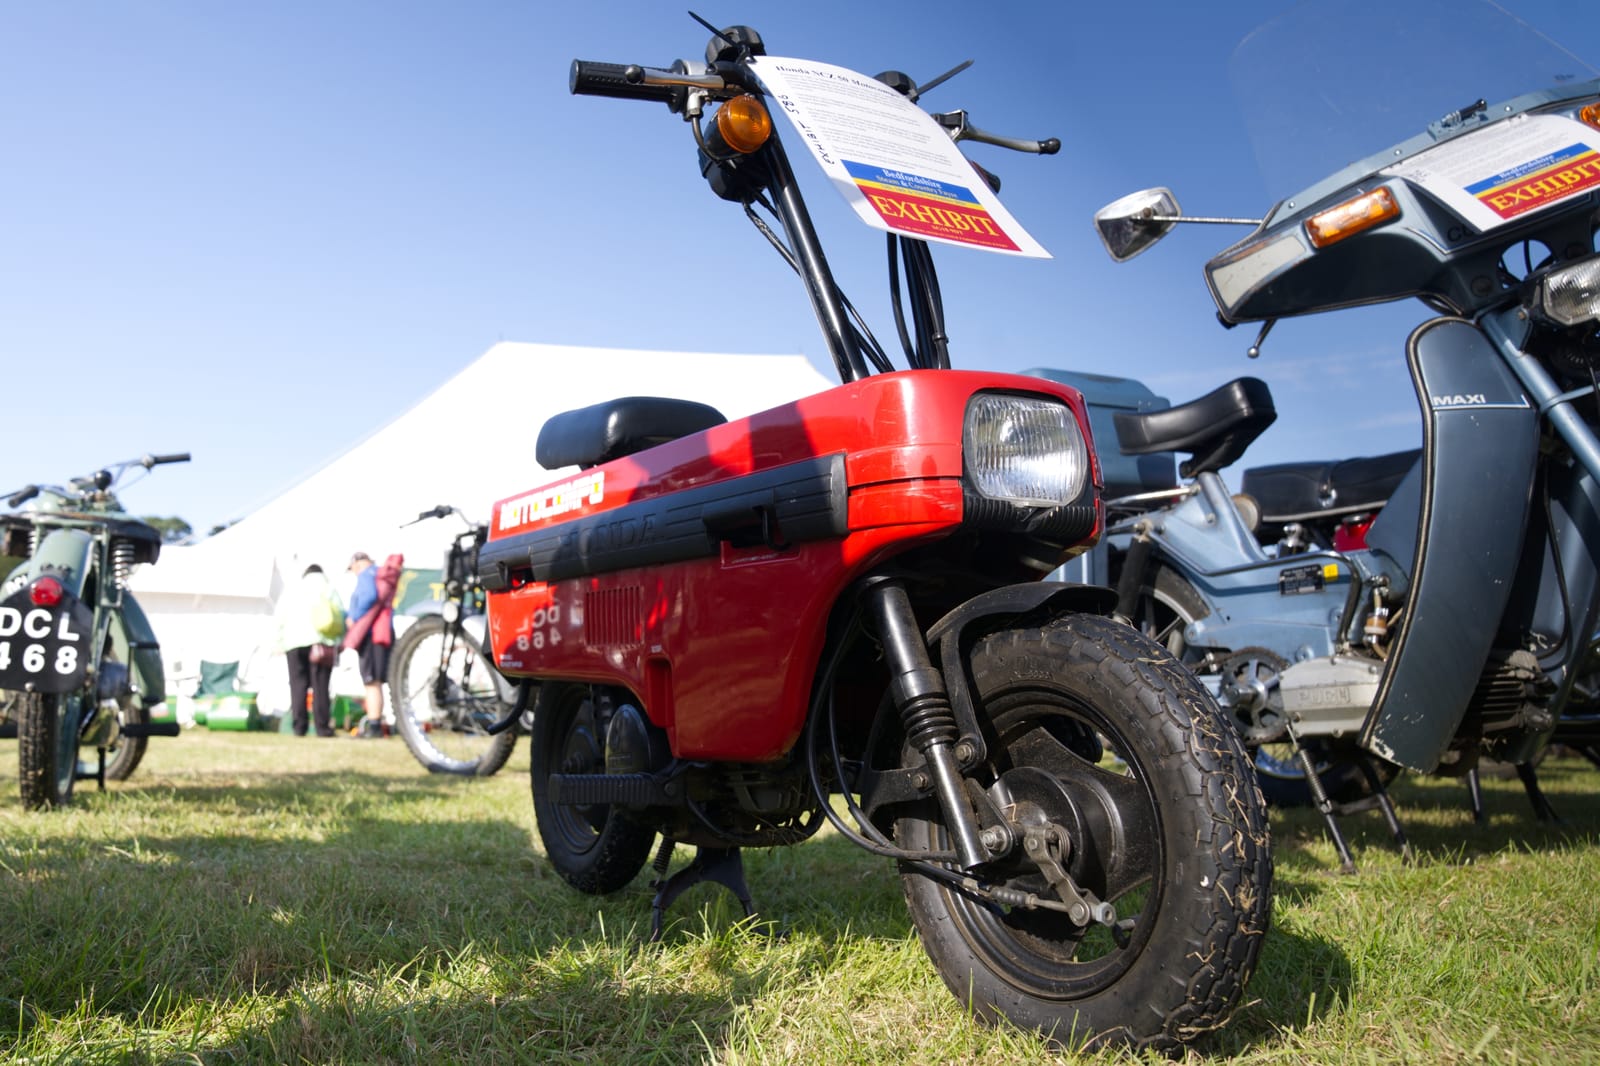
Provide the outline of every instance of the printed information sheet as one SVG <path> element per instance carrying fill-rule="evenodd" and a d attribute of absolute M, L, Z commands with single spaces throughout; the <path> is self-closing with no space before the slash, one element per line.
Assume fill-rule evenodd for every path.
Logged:
<path fill-rule="evenodd" d="M 1600 153 L 1593 130 L 1562 116 L 1523 115 L 1423 152 L 1383 172 L 1416 183 L 1458 212 L 1481 231 L 1488 231 L 1513 219 L 1600 185 Z"/>
<path fill-rule="evenodd" d="M 1050 256 L 1009 214 L 951 140 L 948 133 L 916 105 L 883 83 L 844 68 L 811 61 L 769 56 L 756 58 L 751 64 L 779 110 L 787 116 L 829 178 L 864 222 L 873 227 L 922 239 L 1036 258 Z"/>

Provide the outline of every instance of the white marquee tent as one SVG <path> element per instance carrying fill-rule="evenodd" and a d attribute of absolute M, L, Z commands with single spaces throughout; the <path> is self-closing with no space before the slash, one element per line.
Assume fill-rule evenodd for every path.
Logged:
<path fill-rule="evenodd" d="M 409 410 L 239 522 L 196 545 L 165 548 L 157 565 L 140 569 L 131 586 L 149 615 L 162 646 L 170 693 L 180 692 L 203 660 L 241 663 L 241 686 L 258 691 L 262 711 L 282 711 L 287 705 L 286 667 L 273 648 L 272 609 L 281 587 L 314 561 L 338 579 L 353 551 L 365 551 L 378 561 L 391 552 L 404 552 L 408 567 L 438 569 L 451 537 L 466 527 L 453 518 L 400 527 L 436 504 L 453 504 L 477 521 L 487 521 L 492 503 L 559 477 L 541 469 L 532 457 L 539 428 L 553 414 L 625 395 L 654 395 L 699 400 L 735 419 L 821 390 L 833 385 L 802 356 L 671 353 L 501 342 Z M 334 691 L 359 692 L 350 655 L 342 657 Z M 494 397 L 517 396 L 515 407 L 494 403 Z"/>

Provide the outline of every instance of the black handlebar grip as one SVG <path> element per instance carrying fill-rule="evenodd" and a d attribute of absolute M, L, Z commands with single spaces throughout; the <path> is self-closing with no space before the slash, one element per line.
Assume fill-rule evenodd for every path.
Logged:
<path fill-rule="evenodd" d="M 1046 155 L 1053 155 L 1058 153 L 1061 147 L 1061 141 L 1057 138 L 1050 138 L 1039 142 L 1039 154 Z"/>
<path fill-rule="evenodd" d="M 572 94 L 651 100 L 670 103 L 678 90 L 676 86 L 655 85 L 629 80 L 628 71 L 638 68 L 627 65 L 578 60 L 573 60 L 569 78 L 569 89 Z"/>
<path fill-rule="evenodd" d="M 40 490 L 38 485 L 28 485 L 7 498 L 6 502 L 8 506 L 15 508 L 37 496 Z"/>
<path fill-rule="evenodd" d="M 185 462 L 190 461 L 191 457 L 190 453 L 177 453 L 166 455 L 158 455 L 152 456 L 152 465 L 157 465 L 171 463 Z"/>

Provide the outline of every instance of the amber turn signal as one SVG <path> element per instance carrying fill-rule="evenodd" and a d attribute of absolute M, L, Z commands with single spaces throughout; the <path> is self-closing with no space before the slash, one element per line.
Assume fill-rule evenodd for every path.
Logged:
<path fill-rule="evenodd" d="M 1399 205 L 1390 189 L 1384 186 L 1320 213 L 1306 222 L 1306 231 L 1313 247 L 1322 248 L 1398 217 L 1400 213 Z"/>
<path fill-rule="evenodd" d="M 1578 116 L 1584 123 L 1596 129 L 1600 129 L 1600 101 L 1589 104 L 1581 109 Z"/>
<path fill-rule="evenodd" d="M 757 96 L 745 94 L 729 100 L 721 107 L 716 116 L 716 127 L 722 141 L 730 148 L 742 154 L 747 154 L 757 151 L 772 135 L 772 121 L 766 108 Z"/>

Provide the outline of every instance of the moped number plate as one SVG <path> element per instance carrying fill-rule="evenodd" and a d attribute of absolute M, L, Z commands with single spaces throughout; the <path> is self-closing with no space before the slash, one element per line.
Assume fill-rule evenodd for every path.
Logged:
<path fill-rule="evenodd" d="M 55 694 L 70 692 L 81 686 L 88 669 L 93 617 L 90 611 L 81 601 L 69 596 L 53 607 L 41 607 L 32 603 L 26 589 L 0 602 L 0 688 Z"/>

